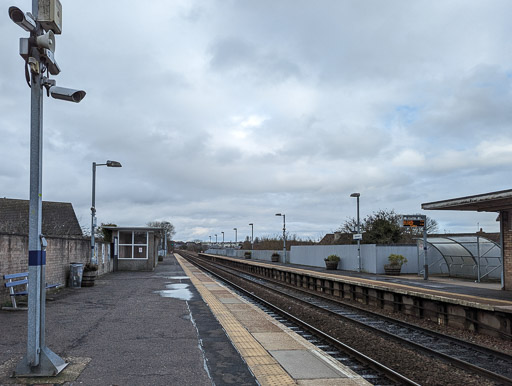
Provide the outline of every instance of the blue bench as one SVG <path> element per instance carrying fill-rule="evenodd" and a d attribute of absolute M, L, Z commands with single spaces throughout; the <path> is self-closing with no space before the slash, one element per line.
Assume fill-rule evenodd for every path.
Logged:
<path fill-rule="evenodd" d="M 9 289 L 9 294 L 11 298 L 12 307 L 2 307 L 2 309 L 17 310 L 26 310 L 26 308 L 17 306 L 16 299 L 17 296 L 28 296 L 28 272 L 23 272 L 21 273 L 3 275 L 3 279 L 8 281 L 3 285 Z M 59 283 L 55 284 L 50 284 L 46 283 L 46 289 L 57 288 L 63 285 Z M 23 289 L 18 289 L 19 286 L 23 286 Z"/>

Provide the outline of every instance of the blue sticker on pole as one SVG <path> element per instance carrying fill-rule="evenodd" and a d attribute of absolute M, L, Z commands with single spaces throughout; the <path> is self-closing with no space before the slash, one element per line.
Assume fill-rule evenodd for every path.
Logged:
<path fill-rule="evenodd" d="M 46 265 L 46 251 L 37 250 L 35 251 L 29 251 L 29 266 L 39 266 Z"/>

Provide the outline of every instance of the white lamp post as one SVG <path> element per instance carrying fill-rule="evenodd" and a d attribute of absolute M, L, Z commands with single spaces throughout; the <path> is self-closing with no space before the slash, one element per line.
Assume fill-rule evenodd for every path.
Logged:
<path fill-rule="evenodd" d="M 288 263 L 287 257 L 286 244 L 286 227 L 285 218 L 285 214 L 278 213 L 274 216 L 282 216 L 283 218 L 283 246 L 284 262 L 287 263 Z"/>
<path fill-rule="evenodd" d="M 357 241 L 358 249 L 358 272 L 361 272 L 361 264 L 360 245 L 360 224 L 359 207 L 360 193 L 353 193 L 349 196 L 352 197 L 356 197 L 357 201 L 357 233 L 358 237 Z"/>
<path fill-rule="evenodd" d="M 95 162 L 92 163 L 92 195 L 91 218 L 91 263 L 96 264 L 97 262 L 94 251 L 95 251 L 95 233 L 96 219 L 95 215 L 96 211 L 95 206 L 95 196 L 96 174 L 96 166 L 118 167 L 122 167 L 121 163 L 114 161 L 108 160 L 103 164 L 98 164 Z"/>
<path fill-rule="evenodd" d="M 251 250 L 255 249 L 254 248 L 254 244 L 253 229 L 253 223 L 248 224 L 251 226 Z"/>

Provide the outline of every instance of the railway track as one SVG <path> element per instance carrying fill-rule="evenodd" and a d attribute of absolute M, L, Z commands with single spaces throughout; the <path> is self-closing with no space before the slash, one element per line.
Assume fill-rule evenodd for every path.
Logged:
<path fill-rule="evenodd" d="M 261 288 L 271 289 L 273 293 L 292 299 L 296 302 L 321 310 L 330 316 L 361 327 L 399 343 L 451 364 L 467 372 L 476 374 L 497 384 L 512 385 L 512 357 L 499 352 L 409 324 L 400 321 L 325 298 L 309 292 L 289 287 L 241 272 L 233 268 L 220 267 L 190 254 L 186 254 L 195 264 L 207 265 L 216 272 L 215 276 L 219 275 L 218 271 L 221 270 L 224 274 L 235 275 Z M 328 347 L 325 351 L 329 353 L 334 352 Z M 310 334 L 309 326 L 306 330 L 306 335 Z"/>
<path fill-rule="evenodd" d="M 376 385 L 410 385 L 419 386 L 419 384 L 407 378 L 395 371 L 352 348 L 331 336 L 260 297 L 259 297 L 211 269 L 211 264 L 206 264 L 198 260 L 196 255 L 180 252 L 180 254 L 190 262 L 203 270 L 216 277 L 271 316 L 288 327 L 325 352 L 361 376 L 370 383 Z"/>

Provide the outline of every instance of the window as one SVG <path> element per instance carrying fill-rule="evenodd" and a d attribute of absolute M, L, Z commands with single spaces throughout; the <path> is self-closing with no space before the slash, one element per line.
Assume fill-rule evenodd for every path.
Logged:
<path fill-rule="evenodd" d="M 148 259 L 148 233 L 139 231 L 119 231 L 119 259 Z"/>

